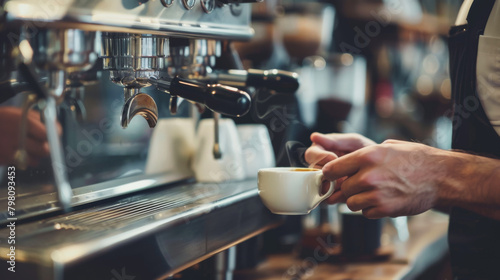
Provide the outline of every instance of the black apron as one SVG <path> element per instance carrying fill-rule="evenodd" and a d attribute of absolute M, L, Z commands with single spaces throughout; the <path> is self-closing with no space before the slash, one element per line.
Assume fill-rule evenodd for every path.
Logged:
<path fill-rule="evenodd" d="M 500 138 L 494 129 L 485 113 L 476 90 L 476 64 L 479 36 L 482 35 L 495 0 L 475 0 L 467 17 L 468 23 L 467 25 L 453 27 L 450 31 L 449 45 L 450 53 L 450 74 L 452 82 L 452 92 L 454 103 L 452 147 L 479 155 L 494 157 L 500 157 Z M 448 235 L 452 269 L 455 279 L 500 279 L 500 221 L 493 220 L 464 209 L 455 207 L 451 211 Z"/>

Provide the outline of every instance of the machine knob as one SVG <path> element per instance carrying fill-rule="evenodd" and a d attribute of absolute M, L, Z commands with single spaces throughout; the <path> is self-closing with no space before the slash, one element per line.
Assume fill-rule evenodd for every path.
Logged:
<path fill-rule="evenodd" d="M 159 1 L 163 4 L 162 5 L 168 8 L 169 7 L 173 4 L 173 0 L 161 0 Z"/>
<path fill-rule="evenodd" d="M 245 3 L 252 3 L 263 2 L 263 0 L 217 0 L 220 2 L 224 4 L 230 4 L 234 3 L 238 4 Z"/>
<path fill-rule="evenodd" d="M 238 117 L 245 115 L 250 109 L 251 103 L 251 99 L 249 94 L 243 91 L 233 87 L 226 86 L 219 84 L 205 84 L 176 77 L 170 82 L 170 94 L 179 96 L 188 100 L 203 104 L 210 109 L 216 112 L 226 115 Z"/>
<path fill-rule="evenodd" d="M 189 10 L 193 8 L 196 2 L 196 0 L 182 0 L 182 2 L 184 6 L 187 10 Z"/>
<path fill-rule="evenodd" d="M 201 5 L 205 13 L 211 13 L 215 8 L 215 4 L 216 6 L 215 0 L 201 0 Z"/>

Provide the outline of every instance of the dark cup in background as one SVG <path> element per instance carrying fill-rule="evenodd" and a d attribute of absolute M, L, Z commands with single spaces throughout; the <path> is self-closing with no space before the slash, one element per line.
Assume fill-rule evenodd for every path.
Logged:
<path fill-rule="evenodd" d="M 346 205 L 339 205 L 339 211 L 341 215 L 342 222 L 341 245 L 343 255 L 348 255 L 353 256 L 358 255 L 371 255 L 375 253 L 380 246 L 381 235 L 383 223 L 383 219 L 368 219 L 361 214 L 361 211 L 355 212 L 350 211 Z"/>

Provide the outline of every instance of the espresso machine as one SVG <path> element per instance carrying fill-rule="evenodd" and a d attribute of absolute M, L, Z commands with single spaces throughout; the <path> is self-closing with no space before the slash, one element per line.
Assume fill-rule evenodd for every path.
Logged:
<path fill-rule="evenodd" d="M 152 130 L 160 120 L 176 117 L 197 120 L 203 111 L 212 112 L 215 127 L 220 116 L 238 118 L 250 112 L 253 96 L 251 88 L 265 88 L 277 92 L 294 92 L 298 87 L 297 74 L 278 70 L 244 70 L 230 42 L 249 40 L 254 32 L 250 25 L 251 11 L 252 0 L 88 0 L 84 1 L 64 0 L 43 1 L 31 0 L 0 0 L 0 117 L 7 116 L 18 124 L 14 130 L 0 133 L 2 138 L 13 137 L 16 146 L 6 152 L 13 158 L 0 164 L 0 180 L 3 187 L 0 196 L 0 241 L 0 279 L 165 279 L 205 259 L 216 255 L 217 279 L 230 279 L 235 245 L 280 224 L 283 219 L 270 213 L 259 200 L 256 179 L 233 182 L 203 183 L 195 181 L 191 173 L 165 167 L 162 172 L 148 172 L 146 162 L 155 152 L 168 158 L 172 151 L 150 148 Z M 42 125 L 49 153 L 45 156 L 33 156 L 32 142 L 34 121 Z M 214 159 L 224 156 L 217 146 L 218 134 L 215 128 Z"/>

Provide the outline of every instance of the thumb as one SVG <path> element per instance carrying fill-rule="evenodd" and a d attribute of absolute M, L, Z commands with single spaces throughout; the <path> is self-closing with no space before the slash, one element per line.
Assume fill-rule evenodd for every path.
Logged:
<path fill-rule="evenodd" d="M 342 152 L 349 153 L 364 147 L 365 145 L 359 135 L 350 133 L 345 134 L 341 133 L 333 133 L 329 134 L 313 133 L 311 136 L 311 141 L 323 147 L 327 150 L 332 151 L 337 153 Z"/>
<path fill-rule="evenodd" d="M 313 143 L 311 147 L 306 150 L 305 156 L 305 160 L 310 164 L 308 167 L 321 169 L 324 165 L 333 160 L 337 159 L 338 157 L 335 153 L 325 150 L 322 146 Z"/>
<path fill-rule="evenodd" d="M 345 135 L 332 133 L 333 134 L 325 134 L 314 132 L 316 133 L 311 134 L 311 141 L 316 144 L 323 147 L 325 149 L 331 151 L 340 151 L 345 150 L 341 148 L 346 145 L 345 144 Z"/>

